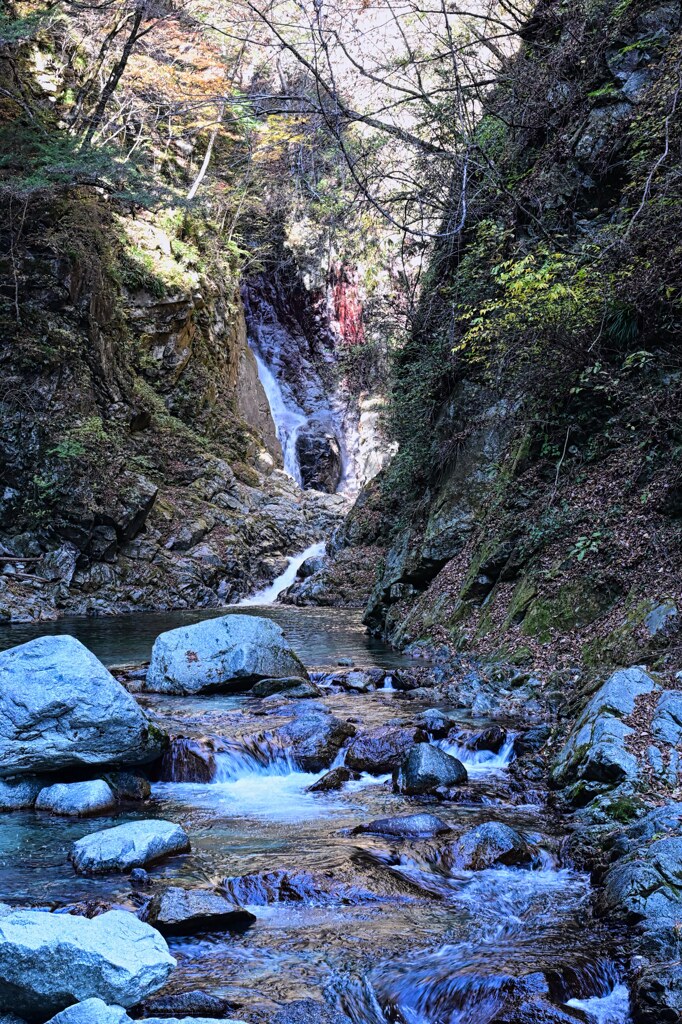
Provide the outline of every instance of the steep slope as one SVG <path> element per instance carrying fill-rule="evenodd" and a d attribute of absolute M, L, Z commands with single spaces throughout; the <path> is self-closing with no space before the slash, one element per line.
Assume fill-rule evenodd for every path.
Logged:
<path fill-rule="evenodd" d="M 507 64 L 479 122 L 472 154 L 476 178 L 469 188 L 468 222 L 461 236 L 445 238 L 434 255 L 415 332 L 396 358 L 392 402 L 393 429 L 401 449 L 382 481 L 363 496 L 336 539 L 337 547 L 372 544 L 380 566 L 365 618 L 369 626 L 402 646 L 418 642 L 504 656 L 520 664 L 631 663 L 639 658 L 671 665 L 679 645 L 681 502 L 680 226 L 680 5 L 600 0 L 569 5 L 543 0 L 523 30 L 518 52 Z"/>

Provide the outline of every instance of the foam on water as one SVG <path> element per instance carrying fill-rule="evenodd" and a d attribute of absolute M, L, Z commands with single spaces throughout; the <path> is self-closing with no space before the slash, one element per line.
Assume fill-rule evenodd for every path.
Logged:
<path fill-rule="evenodd" d="M 239 602 L 239 606 L 273 604 L 282 592 L 292 585 L 295 580 L 299 568 L 307 559 L 324 555 L 325 551 L 325 542 L 316 542 L 300 553 L 289 558 L 286 570 L 267 587 L 253 595 L 243 599 Z"/>
<path fill-rule="evenodd" d="M 567 1006 L 584 1011 L 595 1024 L 623 1024 L 631 1019 L 629 1013 L 630 1005 L 628 987 L 621 983 L 616 985 L 607 996 L 596 996 L 585 999 L 572 999 L 567 1002 Z"/>

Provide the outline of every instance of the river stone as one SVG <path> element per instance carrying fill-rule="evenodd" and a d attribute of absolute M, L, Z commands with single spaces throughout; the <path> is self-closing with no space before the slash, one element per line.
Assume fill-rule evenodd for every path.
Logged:
<path fill-rule="evenodd" d="M 39 793 L 44 785 L 44 781 L 28 778 L 24 779 L 0 780 L 0 811 L 9 811 L 33 807 Z"/>
<path fill-rule="evenodd" d="M 325 792 L 340 790 L 346 782 L 352 781 L 356 781 L 360 779 L 360 773 L 342 765 L 329 771 L 307 789 L 310 792 Z"/>
<path fill-rule="evenodd" d="M 181 694 L 189 694 L 224 689 L 241 689 L 247 683 L 263 679 L 295 676 L 308 679 L 307 671 L 285 638 L 282 629 L 269 619 L 250 615 L 232 614 L 161 633 L 154 643 L 145 687 L 148 691 Z"/>
<path fill-rule="evenodd" d="M 132 914 L 114 909 L 92 919 L 83 917 L 28 910 L 20 910 L 0 917 L 0 1007 L 31 1016 L 45 1016 L 56 1013 L 76 1002 L 97 996 L 109 1004 L 130 1007 L 160 988 L 166 981 L 175 964 L 161 935 Z"/>
<path fill-rule="evenodd" d="M 228 1002 L 212 994 L 199 990 L 193 990 L 187 993 L 159 995 L 147 1000 L 136 1008 L 136 1012 L 140 1011 L 147 1017 L 151 1015 L 166 1017 L 170 1016 L 175 1017 L 189 1016 L 194 1019 L 199 1015 L 210 1015 L 215 1018 L 223 1019 L 228 1009 Z"/>
<path fill-rule="evenodd" d="M 377 819 L 366 824 L 362 824 L 353 829 L 354 833 L 367 833 L 406 838 L 430 838 L 451 831 L 450 826 L 439 817 L 426 813 L 415 814 Z"/>
<path fill-rule="evenodd" d="M 72 636 L 44 636 L 0 653 L 0 777 L 4 776 L 114 763 L 127 765 L 151 761 L 161 753 L 161 733 L 153 729 L 134 699 L 89 650 Z"/>
<path fill-rule="evenodd" d="M 62 1011 L 50 1020 L 47 1024 L 129 1024 L 131 1019 L 122 1006 L 109 1006 L 99 998 L 91 998 L 73 1005 Z"/>
<path fill-rule="evenodd" d="M 107 783 L 102 779 L 93 781 L 64 784 L 56 784 L 41 790 L 35 804 L 36 810 L 50 811 L 55 814 L 77 816 L 84 816 L 100 814 L 115 807 L 116 801 L 115 796 Z"/>
<path fill-rule="evenodd" d="M 274 739 L 279 741 L 292 755 L 298 767 L 307 772 L 319 772 L 330 766 L 347 739 L 355 734 L 355 727 L 329 713 L 325 708 L 314 706 L 313 708 L 307 707 L 292 720 L 279 727 L 274 733 Z"/>
<path fill-rule="evenodd" d="M 263 906 L 275 903 L 302 903 L 313 906 L 354 905 L 377 900 L 376 894 L 359 886 L 339 881 L 323 873 L 315 874 L 310 872 L 280 869 L 223 879 L 221 889 L 237 904 L 249 906 Z"/>
<path fill-rule="evenodd" d="M 396 726 L 381 726 L 375 729 L 366 731 L 357 735 L 348 748 L 345 760 L 346 765 L 355 770 L 376 775 L 387 774 L 400 766 L 416 739 L 426 738 L 422 732 L 414 727 Z"/>
<path fill-rule="evenodd" d="M 151 795 L 151 787 L 149 781 L 145 776 L 132 772 L 111 772 L 104 775 L 104 780 L 112 789 L 117 799 L 136 802 L 148 800 Z"/>
<path fill-rule="evenodd" d="M 196 934 L 201 932 L 220 931 L 242 931 L 255 922 L 255 916 L 236 904 L 209 890 L 170 887 L 155 895 L 140 913 L 140 918 L 159 930 L 162 934 L 167 936 Z"/>
<path fill-rule="evenodd" d="M 69 857 L 76 871 L 81 874 L 101 874 L 109 872 L 124 871 L 143 866 L 173 854 L 188 852 L 190 848 L 189 838 L 179 825 L 164 820 L 141 820 L 127 823 L 87 835 L 74 843 Z"/>
<path fill-rule="evenodd" d="M 496 864 L 501 864 L 509 866 L 527 864 L 532 860 L 533 852 L 526 841 L 516 830 L 501 822 L 492 821 L 483 823 L 465 833 L 449 847 L 446 861 L 459 867 L 472 870 L 482 870 Z"/>
<path fill-rule="evenodd" d="M 290 698 L 313 698 L 323 696 L 323 692 L 314 682 L 298 677 L 292 677 L 284 679 L 270 679 L 262 680 L 254 685 L 249 692 L 254 696 L 261 697 L 280 696 Z"/>
<path fill-rule="evenodd" d="M 460 761 L 438 748 L 427 743 L 419 743 L 412 747 L 399 769 L 394 774 L 394 790 L 410 795 L 420 795 L 433 793 L 441 787 L 464 784 L 468 779 L 467 771 Z"/>

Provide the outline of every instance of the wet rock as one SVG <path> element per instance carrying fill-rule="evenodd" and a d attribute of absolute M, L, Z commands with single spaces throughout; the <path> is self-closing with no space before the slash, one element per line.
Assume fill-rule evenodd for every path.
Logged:
<path fill-rule="evenodd" d="M 62 1011 L 50 1020 L 47 1024 L 128 1024 L 131 1019 L 122 1006 L 109 1006 L 102 1000 L 98 998 L 91 998 L 73 1005 Z"/>
<path fill-rule="evenodd" d="M 28 778 L 26 779 L 14 779 L 0 780 L 0 811 L 10 811 L 34 806 L 38 794 L 44 785 L 44 781 Z"/>
<path fill-rule="evenodd" d="M 450 826 L 439 817 L 426 813 L 406 815 L 379 819 L 360 825 L 354 829 L 354 833 L 368 833 L 405 838 L 429 838 L 452 831 Z"/>
<path fill-rule="evenodd" d="M 282 902 L 304 903 L 316 906 L 322 906 L 339 904 L 350 905 L 359 904 L 377 899 L 375 894 L 361 887 L 340 882 L 330 876 L 302 871 L 281 870 L 259 873 L 223 879 L 221 886 L 227 897 L 239 904 L 254 906 L 261 906 Z"/>
<path fill-rule="evenodd" d="M 471 741 L 471 749 L 478 751 L 487 750 L 498 753 L 504 745 L 507 737 L 506 729 L 496 725 L 493 725 L 481 732 L 476 734 Z"/>
<path fill-rule="evenodd" d="M 334 493 L 340 483 L 342 471 L 341 449 L 337 438 L 331 432 L 320 429 L 302 429 L 296 439 L 296 448 L 303 486 L 307 488 Z"/>
<path fill-rule="evenodd" d="M 381 726 L 375 729 L 360 733 L 349 745 L 345 760 L 347 766 L 358 771 L 378 775 L 391 772 L 402 763 L 407 753 L 418 739 L 426 739 L 426 735 L 420 730 L 414 727 L 394 726 Z"/>
<path fill-rule="evenodd" d="M 145 820 L 131 822 L 84 836 L 73 844 L 69 857 L 78 874 L 100 874 L 119 871 L 128 871 L 135 867 L 141 867 L 170 855 L 187 852 L 190 848 L 189 838 L 180 826 L 164 820 Z"/>
<path fill-rule="evenodd" d="M 152 879 L 148 872 L 143 868 L 133 868 L 130 874 L 130 882 L 132 887 L 136 889 L 148 887 L 151 883 Z"/>
<path fill-rule="evenodd" d="M 199 990 L 194 990 L 183 994 L 165 995 L 160 995 L 144 1001 L 141 1005 L 135 1008 L 136 1012 L 140 1011 L 147 1017 L 151 1016 L 162 1017 L 186 1017 L 195 1018 L 199 1016 L 207 1016 L 223 1018 L 229 1009 L 229 1004 L 224 1000 L 212 994 Z"/>
<path fill-rule="evenodd" d="M 0 917 L 0 1007 L 33 1016 L 54 1014 L 75 1002 L 97 996 L 109 1004 L 130 1007 L 160 988 L 166 981 L 175 964 L 161 935 L 131 914 L 115 909 L 93 919 L 33 911 L 19 910 Z"/>
<path fill-rule="evenodd" d="M 99 780 L 66 784 L 56 784 L 41 790 L 35 804 L 36 810 L 48 811 L 56 814 L 68 816 L 85 816 L 101 814 L 113 808 L 116 804 L 116 799 L 110 787 L 105 781 Z"/>
<path fill-rule="evenodd" d="M 266 697 L 278 694 L 288 697 L 297 698 L 319 697 L 323 695 L 321 690 L 312 682 L 299 676 L 280 679 L 266 679 L 254 684 L 249 693 L 258 697 Z"/>
<path fill-rule="evenodd" d="M 148 691 L 183 694 L 204 692 L 213 690 L 242 688 L 245 684 L 261 679 L 297 676 L 308 679 L 306 669 L 285 638 L 282 630 L 271 620 L 252 615 L 232 614 L 162 633 L 155 641 L 145 687 Z"/>
<path fill-rule="evenodd" d="M 313 999 L 304 999 L 289 1003 L 279 1009 L 271 1019 L 270 1024 L 349 1024 L 349 1018 L 339 1011 Z"/>
<path fill-rule="evenodd" d="M 111 788 L 118 800 L 141 802 L 151 798 L 151 787 L 149 781 L 145 776 L 131 772 L 112 772 L 105 775 L 104 779 Z"/>
<path fill-rule="evenodd" d="M 634 712 L 636 699 L 659 689 L 658 685 L 641 667 L 616 671 L 590 700 L 575 726 L 555 765 L 552 776 L 555 785 L 564 786 L 579 780 L 615 785 L 626 781 L 632 783 L 638 778 L 640 768 L 637 759 L 626 747 L 626 741 L 634 732 L 623 720 Z"/>
<path fill-rule="evenodd" d="M 632 1018 L 635 1024 L 677 1024 L 682 1018 L 682 966 L 678 963 L 669 964 L 657 964 L 641 972 L 634 980 L 632 995 Z"/>
<path fill-rule="evenodd" d="M 496 1012 L 488 1024 L 593 1024 L 592 1019 L 580 1010 L 569 1007 L 559 1007 L 542 998 L 538 998 L 531 1002 L 513 1003 Z"/>
<path fill-rule="evenodd" d="M 129 765 L 151 761 L 161 753 L 164 736 L 153 728 L 135 701 L 89 650 L 72 636 L 43 636 L 0 654 L 0 776 L 106 764 Z"/>
<path fill-rule="evenodd" d="M 208 783 L 215 777 L 216 769 L 215 752 L 208 747 L 204 741 L 180 737 L 172 739 L 167 750 L 164 754 L 159 771 L 159 780 L 173 782 Z"/>
<path fill-rule="evenodd" d="M 545 745 L 551 734 L 551 728 L 546 725 L 539 725 L 533 727 L 518 735 L 514 741 L 514 753 L 518 757 L 537 752 Z"/>
<path fill-rule="evenodd" d="M 407 795 L 421 795 L 434 793 L 441 787 L 447 787 L 467 783 L 468 777 L 465 767 L 458 759 L 427 743 L 419 743 L 412 747 L 400 767 L 394 774 L 394 789 Z"/>
<path fill-rule="evenodd" d="M 296 763 L 303 771 L 316 772 L 323 770 L 332 764 L 341 748 L 347 739 L 355 734 L 355 727 L 321 709 L 315 708 L 297 716 L 294 720 L 276 729 L 275 737 L 285 748 L 289 748 Z"/>
<path fill-rule="evenodd" d="M 524 838 L 515 830 L 509 826 L 500 822 L 491 821 L 479 825 L 465 833 L 449 846 L 446 858 L 447 863 L 469 870 L 482 870 L 496 864 L 511 866 L 529 864 L 533 858 L 533 851 Z"/>
<path fill-rule="evenodd" d="M 316 782 L 308 788 L 308 792 L 327 792 L 341 789 L 346 782 L 359 780 L 360 776 L 359 773 L 345 766 L 339 766 L 325 774 Z"/>
<path fill-rule="evenodd" d="M 215 931 L 242 931 L 255 922 L 255 916 L 241 907 L 227 900 L 222 896 L 209 890 L 170 887 L 154 896 L 140 913 L 140 919 L 150 924 L 166 936 L 185 935 Z"/>

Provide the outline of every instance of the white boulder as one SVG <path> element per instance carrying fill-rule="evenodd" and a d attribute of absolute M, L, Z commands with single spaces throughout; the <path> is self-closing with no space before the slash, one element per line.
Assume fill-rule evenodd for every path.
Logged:
<path fill-rule="evenodd" d="M 108 1004 L 126 1007 L 133 1005 L 162 987 L 175 964 L 164 939 L 156 930 L 126 911 L 112 910 L 92 919 L 76 916 L 29 910 L 18 910 L 0 917 L 0 1008 L 33 1017 L 54 1014 L 76 1002 L 96 997 Z"/>
<path fill-rule="evenodd" d="M 107 1006 L 100 998 L 91 998 L 73 1005 L 62 1011 L 50 1020 L 47 1024 L 130 1024 L 131 1019 L 122 1006 Z"/>
<path fill-rule="evenodd" d="M 187 694 L 220 689 L 238 688 L 260 679 L 297 676 L 308 680 L 307 671 L 286 639 L 280 627 L 267 618 L 234 613 L 162 633 L 155 641 L 145 687 L 148 691 Z"/>
<path fill-rule="evenodd" d="M 109 785 L 103 780 L 98 780 L 65 784 L 56 784 L 45 788 L 40 791 L 35 804 L 36 810 L 49 811 L 53 813 L 63 815 L 84 816 L 102 813 L 113 808 L 116 803 L 116 799 Z"/>
<path fill-rule="evenodd" d="M 151 761 L 161 753 L 161 734 L 153 728 L 133 698 L 86 647 L 72 636 L 44 636 L 0 653 L 0 777 L 104 764 L 130 765 Z"/>
<path fill-rule="evenodd" d="M 188 836 L 180 826 L 169 821 L 149 819 L 140 821 L 134 821 L 87 835 L 74 843 L 69 856 L 76 871 L 81 874 L 100 874 L 119 871 L 128 871 L 135 867 L 142 867 L 166 856 L 190 851 L 190 842 Z"/>

